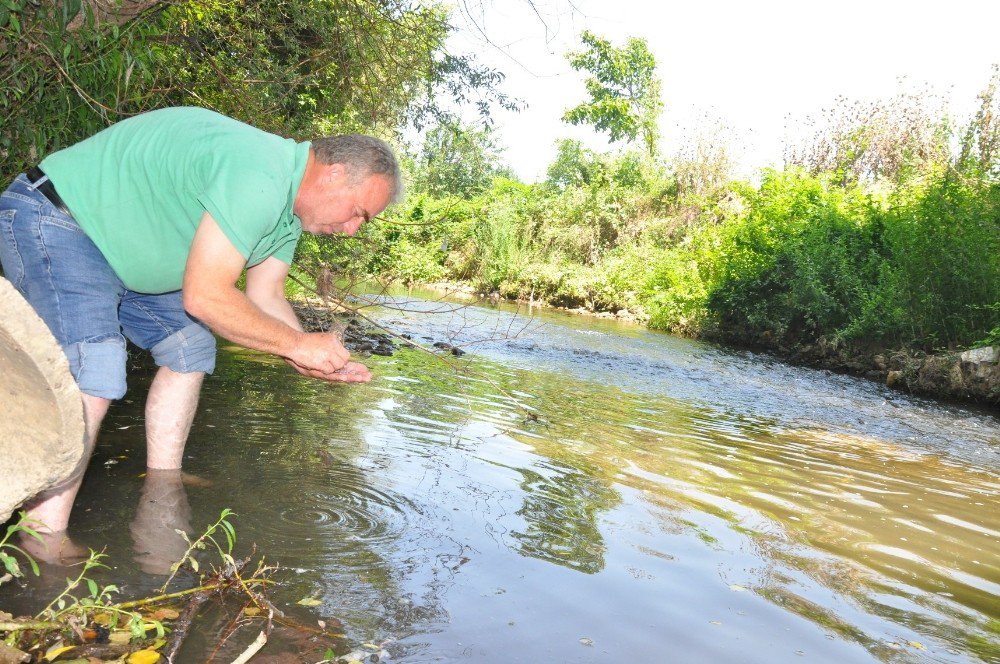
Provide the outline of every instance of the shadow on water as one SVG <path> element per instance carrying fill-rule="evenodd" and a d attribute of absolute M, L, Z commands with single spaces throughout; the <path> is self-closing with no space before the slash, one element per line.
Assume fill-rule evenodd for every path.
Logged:
<path fill-rule="evenodd" d="M 80 544 L 107 548 L 117 566 L 105 573 L 132 596 L 158 588 L 179 539 L 172 529 L 212 523 L 224 506 L 234 510 L 242 551 L 252 542 L 286 570 L 272 598 L 301 619 L 341 623 L 349 643 L 390 641 L 389 652 L 399 661 L 604 662 L 608 660 L 774 662 L 806 656 L 823 661 L 990 661 L 1000 658 L 1000 496 L 998 420 L 991 414 L 906 397 L 873 384 L 606 322 L 543 314 L 526 323 L 509 310 L 476 308 L 425 313 L 438 305 L 414 299 L 405 310 L 377 309 L 376 315 L 419 340 L 470 344 L 457 372 L 412 349 L 370 361 L 377 379 L 367 386 L 327 386 L 301 379 L 272 358 L 225 347 L 217 374 L 207 381 L 185 462 L 185 469 L 212 485 L 180 487 L 169 478 L 144 477 L 141 400 L 148 377 L 140 376 L 108 420 L 74 517 L 73 535 Z M 263 654 L 275 661 L 317 661 L 321 657 L 288 634 L 278 636 Z M 204 661 L 226 621 L 220 614 L 187 644 L 184 661 Z M 32 582 L 16 600 L 27 606 L 46 597 L 47 581 Z M 295 604 L 304 597 L 321 600 L 313 610 Z"/>

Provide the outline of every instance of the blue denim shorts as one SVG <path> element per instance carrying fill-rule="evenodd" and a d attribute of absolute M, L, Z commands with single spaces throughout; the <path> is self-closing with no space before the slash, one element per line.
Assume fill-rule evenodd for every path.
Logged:
<path fill-rule="evenodd" d="M 215 339 L 205 326 L 185 313 L 180 291 L 154 295 L 137 293 L 126 289 L 99 250 L 84 232 L 73 217 L 61 212 L 21 174 L 0 197 L 0 258 L 5 276 L 29 302 L 48 326 L 66 354 L 73 374 L 82 392 L 107 399 L 119 399 L 126 393 L 126 337 L 141 348 L 150 350 L 156 363 L 179 372 L 213 372 L 215 364 Z"/>

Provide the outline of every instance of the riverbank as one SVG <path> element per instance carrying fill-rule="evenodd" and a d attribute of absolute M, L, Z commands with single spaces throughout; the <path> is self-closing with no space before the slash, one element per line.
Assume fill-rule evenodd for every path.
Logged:
<path fill-rule="evenodd" d="M 753 341 L 717 333 L 685 335 L 727 345 L 770 353 L 788 363 L 863 377 L 911 394 L 1000 408 L 1000 346 L 989 346 L 961 351 L 952 351 L 930 354 L 910 349 L 866 348 L 821 340 L 813 344 L 783 344 L 767 334 Z M 420 286 L 452 297 L 496 306 L 502 301 L 514 302 L 532 307 L 544 307 L 568 313 L 645 325 L 650 317 L 641 310 L 598 311 L 588 306 L 588 302 L 571 302 L 564 306 L 550 304 L 544 300 L 531 298 L 527 300 L 503 300 L 498 292 L 478 293 L 470 284 L 440 281 Z"/>

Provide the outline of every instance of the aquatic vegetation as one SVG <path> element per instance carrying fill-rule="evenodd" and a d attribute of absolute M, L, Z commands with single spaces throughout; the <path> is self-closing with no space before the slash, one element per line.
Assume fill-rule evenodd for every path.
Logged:
<path fill-rule="evenodd" d="M 0 612 L 0 636 L 9 648 L 32 661 L 52 661 L 60 657 L 126 661 L 130 664 L 152 664 L 162 659 L 173 661 L 199 609 L 211 599 L 227 595 L 242 598 L 239 618 L 248 624 L 261 624 L 260 635 L 244 653 L 246 660 L 265 644 L 274 622 L 300 627 L 272 605 L 263 592 L 276 568 L 268 565 L 261 559 L 251 566 L 252 556 L 242 560 L 232 557 L 237 534 L 230 520 L 234 513 L 225 508 L 217 520 L 194 540 L 182 533 L 189 548 L 171 568 L 171 573 L 156 596 L 127 601 L 116 601 L 121 590 L 114 584 L 101 585 L 92 577 L 95 570 L 107 567 L 107 554 L 90 550 L 87 557 L 75 565 L 77 574 L 67 577 L 65 587 L 32 618 L 19 618 Z M 0 558 L 11 577 L 24 576 L 15 553 L 39 575 L 39 567 L 27 552 L 9 541 L 18 533 L 41 539 L 30 527 L 23 517 L 9 528 L 0 543 Z M 180 569 L 186 569 L 198 576 L 196 587 L 166 592 Z M 211 550 L 216 556 L 205 572 L 197 556 L 201 552 Z M 337 635 L 308 627 L 307 632 L 326 638 L 334 647 Z M 236 630 L 230 630 L 222 636 L 223 644 Z"/>

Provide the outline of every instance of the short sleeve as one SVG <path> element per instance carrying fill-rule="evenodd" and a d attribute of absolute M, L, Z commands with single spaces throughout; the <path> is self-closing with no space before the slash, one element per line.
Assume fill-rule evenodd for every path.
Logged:
<path fill-rule="evenodd" d="M 224 170 L 216 173 L 212 179 L 198 195 L 198 200 L 211 215 L 223 232 L 245 259 L 249 259 L 254 249 L 262 239 L 272 233 L 281 217 L 287 197 L 287 186 L 283 188 L 271 176 L 242 168 Z"/>

